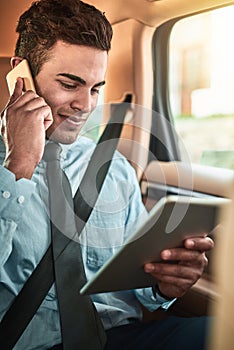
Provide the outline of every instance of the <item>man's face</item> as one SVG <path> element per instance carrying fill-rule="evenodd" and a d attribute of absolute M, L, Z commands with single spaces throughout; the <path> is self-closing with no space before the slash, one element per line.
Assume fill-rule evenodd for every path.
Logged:
<path fill-rule="evenodd" d="M 52 110 L 53 118 L 53 123 L 47 131 L 47 137 L 55 141 L 67 144 L 73 143 L 76 139 L 82 127 L 90 114 L 96 106 L 98 98 L 98 94 L 100 89 L 103 84 L 107 66 L 107 52 L 95 48 L 68 44 L 59 40 L 50 51 L 49 60 L 45 62 L 35 79 L 36 88 L 39 95 L 43 97 Z"/>

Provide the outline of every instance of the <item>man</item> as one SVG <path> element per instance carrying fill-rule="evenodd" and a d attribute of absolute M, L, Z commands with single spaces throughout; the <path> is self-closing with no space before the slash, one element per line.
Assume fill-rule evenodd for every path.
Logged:
<path fill-rule="evenodd" d="M 30 91 L 23 93 L 23 80 L 18 77 L 14 92 L 1 116 L 2 126 L 2 141 L 0 149 L 0 160 L 2 165 L 0 169 L 1 196 L 0 201 L 0 314 L 2 318 L 9 306 L 41 259 L 50 244 L 50 224 L 41 198 L 48 192 L 45 176 L 46 163 L 42 158 L 46 139 L 60 143 L 63 149 L 61 163 L 71 184 L 73 194 L 75 193 L 94 148 L 93 142 L 85 137 L 78 137 L 81 128 L 96 105 L 100 88 L 104 83 L 112 32 L 111 27 L 103 14 L 91 6 L 77 0 L 42 0 L 35 3 L 21 16 L 17 29 L 19 35 L 12 63 L 13 68 L 26 57 L 30 65 L 34 79 L 37 93 Z M 107 333 L 107 342 L 106 349 L 202 349 L 205 341 L 205 318 L 191 319 L 168 318 L 148 324 L 141 324 L 141 303 L 151 311 L 161 308 L 166 310 L 176 298 L 181 296 L 198 280 L 207 264 L 205 253 L 213 247 L 212 239 L 205 237 L 186 240 L 184 248 L 166 250 L 162 252 L 162 259 L 173 263 L 151 263 L 144 266 L 145 271 L 155 277 L 155 287 L 136 290 L 93 295 L 92 298 Z M 97 204 L 81 236 L 83 261 L 88 280 L 93 275 L 133 231 L 136 223 L 143 220 L 145 213 L 137 181 L 133 170 L 125 159 L 116 152 Z M 49 349 L 61 343 L 61 336 L 56 294 L 56 289 L 52 288 L 18 342 L 14 350 Z"/>

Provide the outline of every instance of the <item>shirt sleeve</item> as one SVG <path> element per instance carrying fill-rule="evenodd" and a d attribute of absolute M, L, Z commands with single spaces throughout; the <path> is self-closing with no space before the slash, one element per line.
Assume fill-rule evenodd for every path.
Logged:
<path fill-rule="evenodd" d="M 32 194 L 35 189 L 35 184 L 31 180 L 23 179 L 16 181 L 14 174 L 2 166 L 0 166 L 0 266 L 3 266 L 10 254 L 12 249 L 12 241 L 13 237 L 17 230 L 17 227 L 21 219 L 23 210 L 25 206 L 29 201 Z"/>
<path fill-rule="evenodd" d="M 165 310 L 166 311 L 176 300 L 176 298 L 169 300 L 166 299 L 162 297 L 159 293 L 155 292 L 153 288 L 150 287 L 148 288 L 139 289 L 135 290 L 135 294 L 140 303 L 144 305 L 148 310 L 152 312 L 160 308 Z"/>

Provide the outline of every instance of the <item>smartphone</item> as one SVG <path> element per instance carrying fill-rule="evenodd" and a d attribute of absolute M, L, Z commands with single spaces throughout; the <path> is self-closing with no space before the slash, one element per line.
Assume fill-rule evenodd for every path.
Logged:
<path fill-rule="evenodd" d="M 12 95 L 12 94 L 14 90 L 16 81 L 18 77 L 19 77 L 23 78 L 24 84 L 24 91 L 31 90 L 35 91 L 36 92 L 34 83 L 30 69 L 29 65 L 26 59 L 24 59 L 6 75 L 6 79 L 10 95 Z"/>

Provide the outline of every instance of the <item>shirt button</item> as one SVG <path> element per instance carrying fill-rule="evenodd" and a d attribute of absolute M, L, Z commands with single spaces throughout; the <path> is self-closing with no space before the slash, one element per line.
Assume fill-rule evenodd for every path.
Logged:
<path fill-rule="evenodd" d="M 18 203 L 22 204 L 23 203 L 25 199 L 24 196 L 19 196 L 17 199 Z"/>
<path fill-rule="evenodd" d="M 3 198 L 7 199 L 10 198 L 11 194 L 9 191 L 4 191 L 2 194 Z"/>

